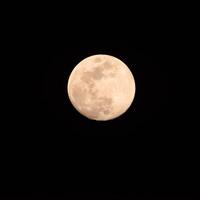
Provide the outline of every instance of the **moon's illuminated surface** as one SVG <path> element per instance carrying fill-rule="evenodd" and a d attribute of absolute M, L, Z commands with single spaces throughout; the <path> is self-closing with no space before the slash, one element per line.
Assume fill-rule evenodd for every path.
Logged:
<path fill-rule="evenodd" d="M 110 120 L 120 116 L 129 108 L 133 101 L 135 94 L 135 83 L 134 78 L 131 72 L 127 66 L 120 60 L 112 56 L 108 55 L 99 54 L 88 57 L 83 60 L 75 67 L 70 75 L 67 88 L 70 101 L 77 111 L 86 117 L 90 119 L 102 121 Z"/>

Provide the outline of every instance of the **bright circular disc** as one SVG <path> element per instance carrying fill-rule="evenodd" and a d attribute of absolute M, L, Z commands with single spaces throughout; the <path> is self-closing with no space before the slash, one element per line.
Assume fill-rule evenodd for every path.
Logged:
<path fill-rule="evenodd" d="M 130 106 L 133 101 L 135 94 L 135 83 L 134 78 L 131 72 L 127 66 L 119 59 L 109 55 L 103 55 L 99 54 L 88 57 L 81 61 L 73 70 L 70 75 L 67 88 L 70 101 L 77 111 L 86 117 L 90 119 L 102 121 L 113 119 L 123 114 Z"/>

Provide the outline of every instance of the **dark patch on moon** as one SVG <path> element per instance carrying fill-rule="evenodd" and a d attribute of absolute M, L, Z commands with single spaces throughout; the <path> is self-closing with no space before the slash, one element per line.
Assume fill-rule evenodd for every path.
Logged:
<path fill-rule="evenodd" d="M 106 115 L 108 115 L 110 112 L 110 110 L 105 110 L 102 112 Z"/>
<path fill-rule="evenodd" d="M 99 80 L 103 78 L 104 77 L 113 77 L 117 74 L 114 72 L 116 71 L 115 66 L 110 63 L 111 62 L 105 61 L 104 63 L 99 65 L 100 66 L 94 67 L 95 68 L 91 71 L 89 71 L 83 72 L 83 75 L 81 76 L 81 80 L 87 84 L 91 83 L 94 80 Z M 106 74 L 102 72 L 104 72 L 105 71 L 111 71 L 111 72 Z"/>
<path fill-rule="evenodd" d="M 101 77 L 105 76 L 103 73 L 103 69 L 100 67 L 95 67 L 94 70 L 90 71 L 83 72 L 83 75 L 81 76 L 81 80 L 87 84 L 91 82 L 93 80 L 99 80 L 103 78 Z"/>
<path fill-rule="evenodd" d="M 112 98 L 102 97 L 101 97 L 97 99 L 97 105 L 99 112 L 103 112 L 105 114 L 109 114 L 111 112 Z"/>
<path fill-rule="evenodd" d="M 81 75 L 80 79 L 87 84 L 90 84 L 91 82 L 91 76 L 87 73 L 89 72 L 84 72 L 82 76 Z"/>
<path fill-rule="evenodd" d="M 87 117 L 93 119 L 98 119 L 98 118 L 102 112 L 103 113 L 105 114 L 103 115 L 107 115 L 111 113 L 112 109 L 111 104 L 112 106 L 112 100 L 111 98 L 101 97 L 100 98 L 94 99 L 94 103 L 93 103 L 90 105 L 84 104 L 86 105 L 81 108 L 81 113 L 85 115 Z M 87 108 L 92 108 L 90 109 Z"/>
<path fill-rule="evenodd" d="M 94 60 L 95 63 L 97 63 L 101 62 L 101 58 L 100 57 L 96 57 Z"/>
<path fill-rule="evenodd" d="M 104 70 L 112 70 L 114 67 L 110 62 L 106 61 L 101 65 Z"/>
<path fill-rule="evenodd" d="M 101 67 L 95 67 L 93 71 L 90 73 L 92 78 L 96 80 L 98 80 L 102 79 L 103 75 L 104 77 L 103 70 Z"/>
<path fill-rule="evenodd" d="M 112 101 L 112 99 L 110 98 L 104 97 L 100 97 L 99 99 L 102 104 L 102 105 L 107 106 L 111 105 Z"/>

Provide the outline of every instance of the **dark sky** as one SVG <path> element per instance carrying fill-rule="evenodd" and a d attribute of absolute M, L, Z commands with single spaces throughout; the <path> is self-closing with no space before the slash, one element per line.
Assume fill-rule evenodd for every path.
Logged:
<path fill-rule="evenodd" d="M 6 104 L 2 104 L 5 110 L 4 119 L 2 126 L 2 142 L 6 147 L 2 147 L 2 180 L 5 191 L 32 192 L 37 196 L 39 191 L 48 192 L 59 190 L 69 192 L 93 192 L 98 191 L 103 196 L 102 192 L 110 191 L 119 192 L 124 190 L 130 192 L 152 192 L 160 192 L 179 191 L 186 192 L 183 187 L 187 188 L 195 181 L 185 181 L 191 177 L 196 177 L 193 168 L 189 170 L 186 166 L 192 162 L 191 156 L 188 152 L 188 144 L 179 140 L 186 135 L 179 129 L 185 125 L 177 122 L 178 110 L 172 106 L 172 101 L 178 102 L 171 93 L 170 85 L 174 71 L 179 71 L 178 66 L 173 66 L 173 58 L 177 53 L 176 22 L 172 27 L 168 21 L 171 14 L 168 10 L 162 17 L 163 10 L 159 9 L 157 14 L 147 7 L 149 13 L 145 13 L 142 5 L 142 12 L 137 12 L 135 7 L 129 12 L 120 7 L 124 14 L 113 9 L 104 9 L 99 12 L 90 9 L 88 18 L 85 17 L 86 11 L 79 15 L 69 14 L 70 7 L 63 7 L 68 10 L 62 11 L 39 6 L 40 9 L 26 10 L 30 15 L 22 15 L 22 19 L 17 21 L 16 25 L 11 32 L 15 42 L 7 45 L 11 52 L 8 59 L 9 68 L 1 68 L 9 71 L 5 73 L 6 99 Z M 79 114 L 72 106 L 67 95 L 67 80 L 74 67 L 85 57 L 99 53 L 112 55 L 124 61 L 133 73 L 136 84 L 136 94 L 133 104 L 125 114 L 111 121 L 103 122 L 92 121 Z M 93 199 L 99 196 L 95 193 Z M 126 195 L 128 199 L 135 199 Z M 95 23 L 92 22 L 95 15 Z M 187 155 L 190 160 L 186 160 Z"/>
<path fill-rule="evenodd" d="M 36 200 L 40 199 L 45 200 L 67 200 L 65 199 L 74 200 L 82 199 L 93 200 L 103 200 L 101 199 L 110 200 L 134 200 L 134 199 L 138 200 L 149 199 L 153 200 L 157 200 L 161 199 L 166 200 L 170 199 L 175 200 L 192 200 L 196 198 L 198 198 L 197 194 L 191 193 L 185 193 L 184 195 L 179 193 L 171 193 L 167 194 L 161 193 L 154 193 L 136 192 L 138 193 L 124 192 L 70 192 L 66 193 L 62 192 L 61 193 L 55 192 L 38 192 L 34 193 L 28 192 L 23 193 L 17 192 L 19 193 L 15 192 L 9 195 L 9 196 L 5 193 L 1 195 L 0 196 L 3 199 L 14 199 L 19 200 L 17 199 L 24 200 L 22 199 L 31 200 Z"/>

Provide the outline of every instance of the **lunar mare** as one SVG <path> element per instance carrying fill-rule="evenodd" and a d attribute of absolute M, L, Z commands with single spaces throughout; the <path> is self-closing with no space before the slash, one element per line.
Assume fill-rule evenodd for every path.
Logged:
<path fill-rule="evenodd" d="M 120 60 L 112 56 L 108 55 L 99 54 L 88 57 L 83 60 L 74 68 L 69 77 L 67 89 L 69 98 L 72 104 L 76 109 L 80 113 L 89 119 L 103 121 L 113 119 L 123 114 L 130 106 L 133 101 L 135 94 L 135 83 L 134 78 L 129 68 Z"/>

